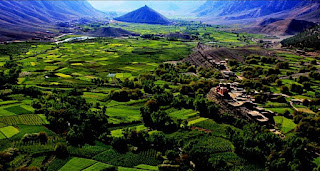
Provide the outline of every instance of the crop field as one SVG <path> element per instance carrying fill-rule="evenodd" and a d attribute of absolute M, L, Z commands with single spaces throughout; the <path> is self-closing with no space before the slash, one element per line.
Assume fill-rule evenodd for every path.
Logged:
<path fill-rule="evenodd" d="M 41 166 L 43 161 L 44 161 L 44 160 L 46 156 L 40 156 L 35 158 L 34 158 L 31 163 L 30 166 Z"/>
<path fill-rule="evenodd" d="M 157 166 L 153 166 L 142 164 L 135 166 L 135 168 L 149 170 L 158 171 L 159 169 Z"/>
<path fill-rule="evenodd" d="M 7 138 L 10 138 L 15 135 L 19 133 L 19 130 L 16 128 L 12 126 L 6 126 L 8 127 L 4 127 L 0 128 L 0 132 Z"/>
<path fill-rule="evenodd" d="M 0 109 L 0 116 L 12 116 L 16 115 L 16 114 L 7 110 L 4 109 L 6 108 L 10 108 L 8 107 L 13 105 L 9 105 L 7 106 L 1 106 Z"/>
<path fill-rule="evenodd" d="M 200 122 L 207 120 L 209 118 L 198 117 L 194 117 L 196 118 L 190 118 L 192 119 L 188 120 L 188 126 L 193 125 Z"/>
<path fill-rule="evenodd" d="M 199 146 L 203 146 L 207 148 L 207 150 L 213 153 L 224 152 L 232 152 L 234 151 L 234 147 L 232 143 L 228 140 L 223 138 L 217 137 L 207 138 L 209 137 L 205 137 L 200 141 L 198 143 Z"/>
<path fill-rule="evenodd" d="M 115 123 L 128 122 L 138 121 L 141 119 L 140 110 L 139 110 L 142 105 L 140 106 L 133 106 L 121 105 L 117 105 L 119 106 L 109 107 L 107 110 L 108 115 L 110 116 L 109 120 L 111 123 Z"/>
<path fill-rule="evenodd" d="M 25 114 L 30 114 L 34 112 L 26 109 L 25 108 L 25 107 L 18 105 L 16 106 L 12 106 L 4 108 L 3 109 L 7 111 L 18 115 Z"/>
<path fill-rule="evenodd" d="M 110 26 L 115 27 L 125 27 L 126 30 L 141 34 L 165 34 L 177 32 L 186 32 L 193 33 L 197 32 L 201 36 L 202 36 L 209 41 L 216 41 L 224 45 L 229 45 L 225 43 L 232 43 L 237 45 L 240 46 L 246 45 L 247 43 L 240 41 L 239 38 L 242 35 L 250 37 L 259 38 L 263 38 L 263 36 L 261 35 L 255 34 L 251 34 L 243 33 L 238 36 L 238 35 L 230 32 L 222 31 L 221 30 L 214 27 L 207 27 L 205 28 L 194 25 L 195 26 L 189 25 L 191 26 L 178 26 L 180 27 L 172 26 L 166 26 L 145 24 L 125 23 L 116 23 L 114 24 L 110 24 Z M 206 34 L 211 37 L 210 38 L 203 35 Z"/>
<path fill-rule="evenodd" d="M 211 155 L 209 160 L 216 160 L 218 158 L 222 158 L 228 163 L 232 163 L 232 164 L 237 166 L 241 165 L 245 165 L 246 164 L 246 160 L 240 157 L 236 154 L 232 152 L 224 152 L 220 153 L 216 153 Z"/>
<path fill-rule="evenodd" d="M 118 171 L 147 171 L 143 169 L 134 168 L 120 167 L 118 167 Z"/>
<path fill-rule="evenodd" d="M 5 123 L 7 125 L 18 125 L 22 124 L 27 125 L 42 125 L 47 123 L 47 121 L 43 115 L 31 114 L 27 114 L 25 115 L 21 115 L 9 116 L 1 117 L 0 120 L 1 123 Z"/>
<path fill-rule="evenodd" d="M 137 154 L 130 152 L 123 154 L 121 154 L 116 151 L 112 149 L 110 149 L 93 157 L 93 159 L 99 161 L 113 165 L 118 166 L 133 167 L 140 164 L 145 164 L 155 166 L 161 163 L 160 162 L 160 161 L 156 159 L 156 153 L 158 153 L 154 150 L 150 149 L 147 151 L 143 151 Z"/>
<path fill-rule="evenodd" d="M 6 137 L 1 131 L 0 134 L 0 139 L 5 139 Z"/>
<path fill-rule="evenodd" d="M 115 137 L 119 137 L 123 136 L 122 132 L 123 128 L 119 129 L 113 130 L 112 129 L 111 134 L 114 138 Z M 140 125 L 131 127 L 127 127 L 125 128 L 134 129 L 138 131 L 141 131 L 147 129 L 147 127 L 146 127 L 142 124 Z"/>
<path fill-rule="evenodd" d="M 87 144 L 82 147 L 74 147 L 72 146 L 68 147 L 68 149 L 69 153 L 76 156 L 89 157 L 93 157 L 103 152 L 112 148 L 111 146 L 103 145 L 87 145 Z"/>
<path fill-rule="evenodd" d="M 296 126 L 296 125 L 293 121 L 293 120 L 285 118 L 286 117 L 280 116 L 274 116 L 274 120 L 275 122 L 280 128 L 283 133 L 287 133 L 294 129 Z"/>
<path fill-rule="evenodd" d="M 106 170 L 112 168 L 114 168 L 114 166 L 98 162 L 99 163 L 96 163 L 89 167 L 83 170 L 84 171 L 93 171 L 102 170 Z"/>
<path fill-rule="evenodd" d="M 59 171 L 69 171 L 71 170 L 76 171 L 80 171 L 90 167 L 91 166 L 97 163 L 97 161 L 81 158 L 75 157 L 73 158 L 64 165 Z"/>
<path fill-rule="evenodd" d="M 71 160 L 72 157 L 67 157 L 65 158 L 57 158 L 51 163 L 50 164 L 48 167 L 48 171 L 56 171 L 63 167 L 69 160 Z"/>
<path fill-rule="evenodd" d="M 186 120 L 192 118 L 196 116 L 198 116 L 198 112 L 194 110 L 190 109 L 183 109 L 179 110 L 175 109 L 169 109 L 165 111 L 170 115 L 168 116 L 170 116 L 177 119 L 181 119 Z"/>
<path fill-rule="evenodd" d="M 8 105 L 13 104 L 19 103 L 19 101 L 15 100 L 10 100 L 6 101 L 0 101 L 0 106 Z"/>
<path fill-rule="evenodd" d="M 48 136 L 51 136 L 55 134 L 52 132 L 47 128 L 43 126 L 39 125 L 18 125 L 19 133 L 12 137 L 11 136 L 11 140 L 15 141 L 16 140 L 21 140 L 21 139 L 25 134 L 30 133 L 28 134 L 35 133 L 44 132 L 48 134 Z"/>
<path fill-rule="evenodd" d="M 159 41 L 140 39 L 142 40 L 130 39 L 110 39 L 106 38 L 91 42 L 65 43 L 58 48 L 54 44 L 32 46 L 29 51 L 25 55 L 21 55 L 22 59 L 20 61 L 23 65 L 23 71 L 32 73 L 20 80 L 20 84 L 33 85 L 37 84 L 42 85 L 48 85 L 83 84 L 91 84 L 91 78 L 98 78 L 105 79 L 109 73 L 116 73 L 116 77 L 120 79 L 132 78 L 140 73 L 152 71 L 157 66 L 159 62 L 170 60 L 179 60 L 188 55 L 195 44 L 180 42 L 175 42 L 163 40 Z M 0 58 L 0 63 L 6 59 L 4 58 Z M 47 75 L 49 71 L 50 76 Z"/>
<path fill-rule="evenodd" d="M 311 110 L 307 108 L 303 107 L 300 107 L 296 109 L 298 110 L 298 111 L 309 114 L 314 114 L 316 113 Z"/>
<path fill-rule="evenodd" d="M 198 127 L 212 131 L 212 134 L 216 136 L 219 136 L 226 137 L 226 132 L 227 128 L 231 128 L 239 131 L 239 129 L 234 127 L 230 125 L 224 124 L 219 124 L 214 121 L 210 119 L 206 120 L 205 120 L 197 123 L 192 126 Z"/>

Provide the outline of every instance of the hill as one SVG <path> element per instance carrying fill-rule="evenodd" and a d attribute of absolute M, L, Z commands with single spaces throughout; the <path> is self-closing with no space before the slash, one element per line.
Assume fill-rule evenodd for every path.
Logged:
<path fill-rule="evenodd" d="M 104 28 L 100 28 L 94 31 L 89 32 L 89 35 L 96 37 L 118 37 L 131 35 L 135 35 L 135 34 L 126 30 L 119 28 L 110 27 L 106 27 Z"/>
<path fill-rule="evenodd" d="M 317 25 L 315 23 L 303 20 L 289 19 L 285 19 L 272 18 L 264 20 L 256 26 L 250 29 L 251 32 L 256 33 L 262 33 L 276 35 L 282 36 L 285 35 L 293 35 L 303 31 L 306 29 Z"/>
<path fill-rule="evenodd" d="M 284 40 L 280 43 L 284 46 L 289 47 L 291 46 L 301 48 L 311 48 L 319 50 L 320 48 L 320 27 L 319 25 L 312 28 L 306 30 L 294 36 Z"/>
<path fill-rule="evenodd" d="M 254 54 L 260 56 L 267 56 L 271 55 L 265 50 L 259 49 L 260 48 L 241 47 L 232 49 L 230 48 L 226 48 L 224 47 L 215 49 L 211 47 L 201 43 L 197 43 L 199 44 L 192 50 L 195 51 L 186 58 L 182 60 L 184 61 L 182 62 L 188 62 L 193 65 L 198 66 L 209 67 L 213 67 L 216 60 L 216 62 L 218 62 L 226 59 L 226 58 L 242 62 L 244 61 L 244 57 L 247 56 Z"/>
<path fill-rule="evenodd" d="M 128 13 L 115 19 L 115 20 L 119 21 L 136 23 L 140 23 L 155 24 L 167 25 L 171 23 L 168 19 L 159 13 L 147 6 L 145 6 L 138 9 Z"/>

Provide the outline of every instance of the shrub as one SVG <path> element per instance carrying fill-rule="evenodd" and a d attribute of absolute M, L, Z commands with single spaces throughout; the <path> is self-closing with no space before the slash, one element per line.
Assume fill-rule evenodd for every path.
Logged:
<path fill-rule="evenodd" d="M 279 87 L 280 86 L 282 85 L 282 80 L 278 79 L 277 78 L 276 83 Z"/>
<path fill-rule="evenodd" d="M 57 145 L 56 143 L 55 150 L 56 155 L 63 156 L 67 155 L 68 153 L 67 146 L 65 144 L 59 143 Z"/>
<path fill-rule="evenodd" d="M 43 132 L 41 132 L 38 134 L 38 138 L 41 143 L 42 144 L 43 144 L 47 143 L 48 139 L 48 137 L 47 133 Z"/>
<path fill-rule="evenodd" d="M 121 153 L 127 152 L 128 150 L 128 146 L 126 140 L 122 137 L 118 137 L 120 138 L 114 138 L 111 143 L 112 147 L 116 150 Z"/>
<path fill-rule="evenodd" d="M 299 94 L 303 93 L 303 87 L 301 85 L 295 84 L 291 84 L 290 89 L 292 92 L 295 92 Z"/>
<path fill-rule="evenodd" d="M 289 94 L 290 92 L 289 93 L 289 88 L 286 86 L 284 85 L 280 87 L 280 89 L 281 93 L 285 94 Z"/>

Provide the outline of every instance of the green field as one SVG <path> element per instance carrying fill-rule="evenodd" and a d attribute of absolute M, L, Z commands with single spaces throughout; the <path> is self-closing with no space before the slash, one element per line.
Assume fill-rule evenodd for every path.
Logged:
<path fill-rule="evenodd" d="M 30 133 L 28 134 L 35 133 L 44 132 L 48 134 L 50 136 L 54 135 L 54 133 L 47 128 L 43 126 L 37 125 L 18 125 L 18 128 L 20 132 L 14 136 L 10 138 L 13 140 L 21 140 L 21 139 L 25 134 Z"/>
<path fill-rule="evenodd" d="M 106 163 L 117 166 L 133 167 L 140 164 L 144 164 L 149 165 L 156 166 L 162 162 L 156 158 L 157 151 L 150 149 L 146 151 L 142 151 L 136 154 L 132 153 L 133 152 L 128 152 L 124 154 L 119 153 L 113 149 L 112 149 L 105 151 L 93 157 L 93 159 L 101 162 Z"/>
<path fill-rule="evenodd" d="M 1 131 L 0 134 L 0 139 L 5 139 L 6 137 Z"/>
<path fill-rule="evenodd" d="M 90 171 L 105 170 L 110 168 L 114 168 L 112 167 L 114 166 L 106 164 L 98 162 L 99 163 L 96 163 L 89 167 L 85 169 L 82 170 L 85 171 Z"/>
<path fill-rule="evenodd" d="M 112 136 L 115 137 L 119 137 L 123 136 L 122 131 L 123 129 L 122 128 L 120 129 L 112 130 L 111 133 Z M 139 126 L 128 127 L 126 128 L 132 129 L 136 129 L 134 130 L 141 131 L 146 129 L 148 128 L 143 125 L 137 125 Z"/>
<path fill-rule="evenodd" d="M 161 62 L 169 60 L 179 60 L 188 55 L 191 51 L 194 44 L 179 42 L 171 42 L 164 40 L 159 41 L 151 40 L 121 39 L 114 39 L 104 38 L 103 43 L 97 42 L 92 42 L 66 43 L 62 44 L 62 46 L 58 48 L 53 45 L 38 45 L 30 48 L 25 57 L 18 62 L 24 63 L 23 70 L 25 72 L 30 72 L 35 73 L 23 80 L 23 84 L 30 85 L 40 84 L 43 85 L 51 85 L 80 84 L 90 84 L 92 78 L 105 78 L 110 73 L 116 73 L 116 77 L 120 79 L 129 78 L 136 76 L 140 73 L 144 72 L 148 72 L 152 70 Z M 46 73 L 45 71 L 53 72 L 54 76 L 45 77 Z M 33 63 L 36 57 L 38 59 L 37 64 Z M 36 53 L 40 51 L 46 53 Z M 35 54 L 39 54 L 38 55 L 30 57 Z M 50 50 L 46 50 L 49 48 L 53 48 Z M 93 72 L 93 68 L 96 70 Z"/>
<path fill-rule="evenodd" d="M 38 125 L 47 124 L 48 122 L 45 117 L 44 115 L 30 114 L 26 114 L 24 115 L 8 116 L 2 117 L 0 118 L 0 122 L 5 123 L 7 125 L 18 125 L 22 124 L 29 125 Z"/>
<path fill-rule="evenodd" d="M 286 117 L 280 116 L 274 116 L 274 120 L 275 122 L 280 128 L 283 133 L 287 133 L 294 129 L 296 126 L 296 125 L 293 121 L 293 120 L 285 118 Z"/>
<path fill-rule="evenodd" d="M 207 120 L 205 120 L 194 124 L 193 126 L 201 128 L 212 131 L 212 134 L 216 136 L 220 136 L 225 137 L 227 136 L 226 133 L 227 128 L 231 128 L 235 130 L 239 130 L 237 131 L 241 130 L 230 125 L 225 124 L 221 124 L 217 123 L 214 121 L 210 119 Z"/>
<path fill-rule="evenodd" d="M 198 116 L 198 112 L 194 110 L 190 109 L 183 109 L 179 110 L 175 109 L 169 109 L 165 111 L 170 115 L 168 116 L 170 116 L 174 118 L 186 120 L 187 119 L 192 118 L 196 116 Z"/>
<path fill-rule="evenodd" d="M 201 117 L 200 118 L 192 119 L 193 120 L 188 120 L 188 126 L 193 125 L 200 122 L 207 120 L 209 118 L 205 118 Z"/>
<path fill-rule="evenodd" d="M 156 166 L 152 166 L 143 164 L 141 164 L 134 167 L 140 169 L 151 170 L 157 171 L 160 169 Z"/>
<path fill-rule="evenodd" d="M 6 110 L 10 112 L 18 115 L 23 114 L 30 114 L 33 112 L 31 111 L 30 111 L 21 106 L 13 106 L 9 107 L 3 109 Z"/>
<path fill-rule="evenodd" d="M 6 126 L 8 127 L 4 127 L 0 128 L 0 132 L 7 138 L 10 138 L 15 135 L 19 133 L 19 130 L 16 128 L 12 126 Z"/>
<path fill-rule="evenodd" d="M 76 171 L 80 171 L 90 167 L 91 166 L 92 166 L 97 163 L 97 161 L 81 158 L 75 157 L 73 158 L 64 165 L 59 171 L 69 171 L 71 170 Z"/>

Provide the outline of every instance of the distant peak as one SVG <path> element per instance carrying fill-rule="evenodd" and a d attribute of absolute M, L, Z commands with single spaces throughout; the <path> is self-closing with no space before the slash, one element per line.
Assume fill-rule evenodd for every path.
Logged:
<path fill-rule="evenodd" d="M 130 12 L 122 16 L 115 18 L 115 20 L 126 22 L 140 23 L 157 24 L 169 24 L 171 23 L 166 17 L 162 16 L 162 15 L 146 5 L 144 5 L 138 9 Z"/>

